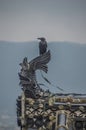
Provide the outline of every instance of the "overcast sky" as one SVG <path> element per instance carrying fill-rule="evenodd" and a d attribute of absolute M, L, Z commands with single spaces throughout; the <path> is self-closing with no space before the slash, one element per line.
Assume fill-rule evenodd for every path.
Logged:
<path fill-rule="evenodd" d="M 36 39 L 37 37 L 42 36 L 46 37 L 48 41 L 72 41 L 82 43 L 86 43 L 86 0 L 0 0 L 0 40 L 11 41 L 31 41 Z"/>

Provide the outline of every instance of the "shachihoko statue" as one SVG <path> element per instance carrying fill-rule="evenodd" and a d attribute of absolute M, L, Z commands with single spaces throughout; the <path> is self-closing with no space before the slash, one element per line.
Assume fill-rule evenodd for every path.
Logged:
<path fill-rule="evenodd" d="M 74 94 L 68 94 L 58 93 L 54 94 L 49 91 L 45 91 L 42 89 L 41 88 L 37 81 L 36 76 L 36 70 L 40 70 L 45 72 L 46 74 L 48 71 L 48 67 L 47 65 L 51 58 L 51 54 L 49 49 L 49 51 L 47 51 L 47 47 L 46 50 L 42 52 L 40 52 L 40 55 L 35 58 L 29 62 L 28 63 L 27 57 L 24 58 L 22 63 L 20 63 L 21 67 L 21 71 L 19 72 L 20 84 L 22 88 L 22 92 L 21 96 L 18 96 L 17 103 L 17 123 L 21 130 L 27 130 L 30 128 L 40 130 L 86 130 L 86 95 Z"/>

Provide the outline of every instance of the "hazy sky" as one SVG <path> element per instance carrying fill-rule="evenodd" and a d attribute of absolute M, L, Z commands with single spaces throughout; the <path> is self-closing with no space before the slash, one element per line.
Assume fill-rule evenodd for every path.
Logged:
<path fill-rule="evenodd" d="M 0 40 L 15 41 L 30 41 L 34 40 L 38 37 L 40 36 L 44 36 L 46 37 L 48 41 L 73 41 L 82 43 L 86 43 L 86 0 L 0 0 Z"/>

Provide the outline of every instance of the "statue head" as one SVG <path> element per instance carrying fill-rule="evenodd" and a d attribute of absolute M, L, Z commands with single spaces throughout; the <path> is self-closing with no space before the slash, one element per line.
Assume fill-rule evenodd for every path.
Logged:
<path fill-rule="evenodd" d="M 20 63 L 20 67 L 21 66 L 23 70 L 29 70 L 30 68 L 30 64 L 28 62 L 27 57 L 24 58 L 22 63 Z"/>

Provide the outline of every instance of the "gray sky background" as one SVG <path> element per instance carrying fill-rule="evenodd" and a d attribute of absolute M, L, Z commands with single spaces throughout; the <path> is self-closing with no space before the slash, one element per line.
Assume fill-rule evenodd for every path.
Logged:
<path fill-rule="evenodd" d="M 82 43 L 86 43 L 86 0 L 0 0 L 0 40 L 11 41 L 31 41 L 35 39 L 40 36 L 45 36 L 48 40 L 49 41 L 72 41 Z"/>

